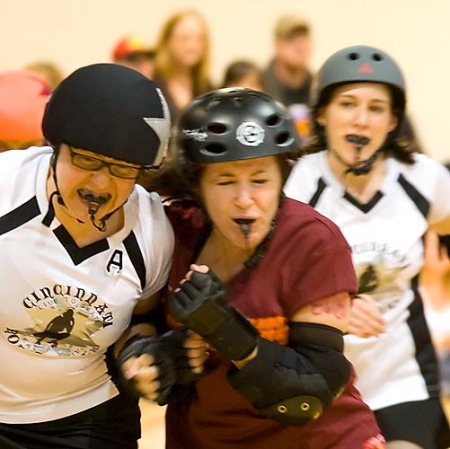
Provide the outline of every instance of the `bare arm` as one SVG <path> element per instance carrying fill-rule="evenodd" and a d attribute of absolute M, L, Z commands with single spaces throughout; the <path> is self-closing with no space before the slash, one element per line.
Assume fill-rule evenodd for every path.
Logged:
<path fill-rule="evenodd" d="M 351 302 L 350 295 L 346 292 L 342 292 L 331 296 L 320 299 L 298 310 L 292 318 L 292 321 L 299 322 L 306 322 L 322 324 L 334 327 L 346 333 L 348 327 L 350 315 Z"/>
<path fill-rule="evenodd" d="M 328 325 L 336 328 L 343 332 L 347 332 L 350 319 L 351 301 L 350 295 L 346 292 L 342 292 L 331 296 L 320 299 L 298 310 L 294 315 L 291 320 L 295 322 L 304 322 Z M 246 358 L 242 360 L 233 362 L 240 369 L 245 366 L 248 362 L 256 357 L 258 349 L 257 346 L 254 351 Z"/>

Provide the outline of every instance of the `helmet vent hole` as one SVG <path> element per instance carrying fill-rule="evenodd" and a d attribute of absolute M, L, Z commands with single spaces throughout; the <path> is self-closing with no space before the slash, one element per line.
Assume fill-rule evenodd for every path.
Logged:
<path fill-rule="evenodd" d="M 243 98 L 241 97 L 237 97 L 233 99 L 233 103 L 234 103 L 236 107 L 242 107 L 243 103 Z"/>
<path fill-rule="evenodd" d="M 201 150 L 200 150 L 203 154 L 208 155 L 221 155 L 225 153 L 226 153 L 226 148 L 224 145 L 216 143 L 212 143 L 207 145 Z"/>
<path fill-rule="evenodd" d="M 348 56 L 349 59 L 353 61 L 358 60 L 360 57 L 359 53 L 355 52 L 351 52 Z"/>
<path fill-rule="evenodd" d="M 221 123 L 213 123 L 208 126 L 208 131 L 214 134 L 219 134 L 219 135 L 223 134 L 227 132 L 227 126 Z"/>
<path fill-rule="evenodd" d="M 206 107 L 206 111 L 207 109 L 209 111 L 215 109 L 216 107 L 220 105 L 220 103 L 221 103 L 219 99 L 212 98 L 209 102 Z"/>
<path fill-rule="evenodd" d="M 278 125 L 281 121 L 282 120 L 280 116 L 276 114 L 271 114 L 266 120 L 266 124 L 269 126 L 274 126 Z"/>
<path fill-rule="evenodd" d="M 372 59 L 375 61 L 379 62 L 383 60 L 382 54 L 381 56 L 379 53 L 375 53 L 372 55 Z"/>
<path fill-rule="evenodd" d="M 288 131 L 284 131 L 277 134 L 275 138 L 275 141 L 277 145 L 284 145 L 291 142 L 292 141 L 292 137 L 290 133 Z"/>

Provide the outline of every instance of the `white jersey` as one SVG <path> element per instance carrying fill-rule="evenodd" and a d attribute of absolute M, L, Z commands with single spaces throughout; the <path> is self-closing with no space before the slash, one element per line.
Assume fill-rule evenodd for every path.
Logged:
<path fill-rule="evenodd" d="M 0 153 L 0 276 L 1 296 L 0 319 L 0 359 L 3 366 L 0 370 L 0 423 L 29 423 L 54 420 L 91 408 L 117 395 L 118 391 L 110 377 L 106 365 L 105 350 L 117 340 L 129 324 L 133 309 L 139 300 L 155 293 L 166 284 L 173 248 L 173 231 L 165 215 L 159 196 L 136 185 L 124 207 L 125 225 L 118 233 L 82 248 L 78 247 L 72 238 L 55 217 L 46 195 L 46 185 L 52 149 L 46 147 Z"/>
<path fill-rule="evenodd" d="M 365 339 L 346 334 L 345 354 L 354 364 L 358 378 L 357 385 L 368 405 L 374 410 L 400 403 L 436 397 L 439 391 L 437 363 L 423 311 L 423 306 L 417 287 L 418 275 L 423 262 L 423 237 L 429 224 L 450 216 L 450 174 L 443 165 L 424 155 L 417 155 L 415 165 L 405 165 L 392 158 L 387 160 L 387 174 L 380 189 L 369 203 L 361 204 L 348 193 L 329 168 L 326 150 L 302 158 L 297 162 L 285 186 L 285 195 L 310 204 L 338 225 L 352 248 L 354 265 L 359 279 L 359 292 L 371 295 L 377 302 L 386 322 L 387 330 L 382 336 Z"/>

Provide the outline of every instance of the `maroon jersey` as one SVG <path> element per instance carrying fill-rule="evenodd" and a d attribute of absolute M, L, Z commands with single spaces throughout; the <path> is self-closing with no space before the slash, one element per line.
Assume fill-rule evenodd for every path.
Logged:
<path fill-rule="evenodd" d="M 259 247 L 243 271 L 226 284 L 229 302 L 259 329 L 263 337 L 285 345 L 289 319 L 301 308 L 319 299 L 345 291 L 352 293 L 357 291 L 357 282 L 352 263 L 350 248 L 336 225 L 309 206 L 291 199 L 285 199 L 280 208 L 270 237 Z M 252 449 L 326 449 L 376 449 L 385 447 L 373 414 L 362 400 L 351 379 L 344 392 L 319 419 L 304 426 L 288 426 L 260 415 L 250 402 L 235 391 L 227 381 L 227 372 L 232 364 L 214 352 L 207 362 L 207 373 L 196 384 L 194 393 L 177 403 L 168 406 L 166 417 L 166 449 L 233 449 L 237 447 Z M 174 290 L 194 262 L 210 231 L 210 226 L 201 211 L 191 204 L 174 203 L 166 209 L 175 231 L 176 239 L 170 285 Z"/>

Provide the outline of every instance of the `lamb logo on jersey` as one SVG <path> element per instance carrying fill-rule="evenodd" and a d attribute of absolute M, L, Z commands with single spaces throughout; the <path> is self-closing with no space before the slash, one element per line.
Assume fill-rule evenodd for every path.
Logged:
<path fill-rule="evenodd" d="M 377 302 L 378 307 L 381 313 L 385 313 L 394 307 L 402 297 L 404 291 L 398 281 L 401 277 L 401 273 L 406 270 L 410 266 L 404 254 L 384 243 L 378 242 L 365 242 L 360 244 L 352 246 L 355 269 L 358 277 L 359 288 L 358 293 L 363 294 L 370 294 Z"/>
<path fill-rule="evenodd" d="M 23 306 L 33 323 L 31 326 L 20 329 L 6 328 L 4 332 L 7 340 L 12 345 L 31 352 L 51 356 L 76 357 L 82 356 L 97 352 L 101 348 L 95 341 L 95 334 L 113 324 L 113 315 L 108 306 L 102 302 L 94 292 L 90 292 L 81 287 L 76 287 L 68 285 L 56 284 L 50 287 L 45 287 L 34 291 L 22 301 Z"/>

